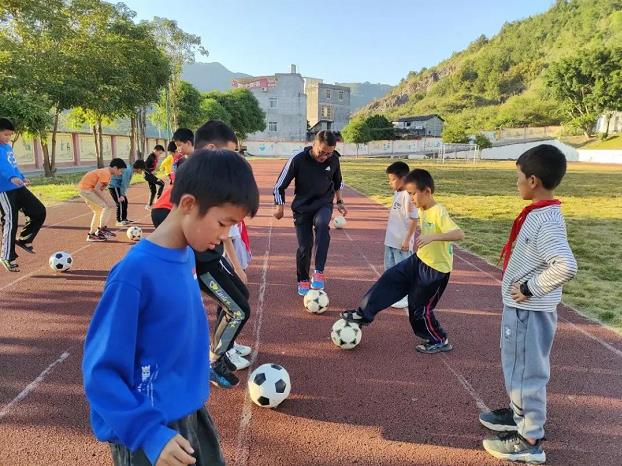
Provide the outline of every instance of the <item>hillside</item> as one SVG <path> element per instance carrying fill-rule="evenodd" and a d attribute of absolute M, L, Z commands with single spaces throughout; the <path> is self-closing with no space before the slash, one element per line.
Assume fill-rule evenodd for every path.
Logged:
<path fill-rule="evenodd" d="M 384 84 L 375 84 L 367 82 L 363 83 L 334 83 L 343 86 L 350 87 L 351 91 L 351 108 L 353 112 L 358 110 L 374 100 L 378 99 L 386 95 L 392 88 L 392 86 Z"/>
<path fill-rule="evenodd" d="M 183 66 L 182 79 L 190 83 L 202 92 L 207 92 L 216 90 L 225 91 L 231 89 L 231 83 L 232 79 L 249 77 L 249 75 L 242 73 L 236 73 L 229 70 L 219 62 L 213 62 L 209 63 L 196 63 Z"/>
<path fill-rule="evenodd" d="M 622 0 L 558 0 L 547 12 L 522 20 L 505 24 L 497 35 L 491 38 L 480 36 L 467 47 L 434 67 L 411 73 L 385 97 L 371 103 L 361 110 L 362 114 L 382 113 L 391 118 L 421 114 L 440 113 L 447 121 L 459 123 L 470 129 L 492 129 L 503 126 L 549 125 L 559 123 L 557 112 L 558 105 L 548 96 L 543 84 L 543 73 L 549 64 L 563 57 L 575 54 L 583 47 L 598 47 L 619 45 L 622 41 Z"/>

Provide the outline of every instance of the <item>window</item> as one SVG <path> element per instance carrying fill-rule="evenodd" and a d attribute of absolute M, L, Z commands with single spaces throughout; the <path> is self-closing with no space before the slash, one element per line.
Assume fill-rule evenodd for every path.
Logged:
<path fill-rule="evenodd" d="M 269 107 L 272 108 L 277 108 L 278 102 L 277 97 L 270 97 L 269 100 Z"/>
<path fill-rule="evenodd" d="M 332 92 L 331 89 L 326 89 L 325 91 L 325 95 L 326 99 L 330 100 L 332 96 Z"/>
<path fill-rule="evenodd" d="M 278 131 L 278 127 L 277 122 L 269 122 L 268 124 L 268 128 L 269 132 L 276 132 Z"/>
<path fill-rule="evenodd" d="M 344 91 L 340 91 L 342 90 L 338 91 L 338 97 L 339 101 L 343 101 L 344 99 Z"/>
<path fill-rule="evenodd" d="M 332 108 L 329 106 L 322 106 L 321 111 L 322 118 L 326 118 L 328 119 L 332 118 Z"/>

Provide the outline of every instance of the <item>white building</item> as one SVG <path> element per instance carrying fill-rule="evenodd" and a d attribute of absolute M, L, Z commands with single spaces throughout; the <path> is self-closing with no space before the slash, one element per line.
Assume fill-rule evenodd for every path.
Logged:
<path fill-rule="evenodd" d="M 444 123 L 444 120 L 439 115 L 433 114 L 431 115 L 423 115 L 411 117 L 405 117 L 392 122 L 394 127 L 398 133 L 404 136 L 425 137 L 441 137 Z"/>
<path fill-rule="evenodd" d="M 307 116 L 311 132 L 318 132 L 322 130 L 341 131 L 347 124 L 350 118 L 350 88 L 341 86 L 324 83 L 321 79 L 311 78 L 305 78 L 305 92 L 307 96 Z"/>

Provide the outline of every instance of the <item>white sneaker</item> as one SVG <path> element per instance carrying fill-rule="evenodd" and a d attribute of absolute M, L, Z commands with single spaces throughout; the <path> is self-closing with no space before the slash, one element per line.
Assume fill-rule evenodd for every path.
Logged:
<path fill-rule="evenodd" d="M 120 227 L 128 226 L 131 223 L 128 221 L 120 221 L 115 223 L 115 226 Z"/>
<path fill-rule="evenodd" d="M 145 205 L 145 210 L 150 211 L 152 210 L 152 207 L 148 205 Z"/>
<path fill-rule="evenodd" d="M 392 305 L 393 308 L 401 309 L 408 308 L 408 297 L 406 296 L 400 300 Z"/>
<path fill-rule="evenodd" d="M 233 348 L 226 353 L 229 360 L 236 368 L 235 370 L 242 370 L 247 368 L 251 365 L 250 361 L 241 356 L 236 352 L 234 348 Z"/>
<path fill-rule="evenodd" d="M 234 341 L 233 350 L 235 350 L 238 355 L 243 356 L 247 356 L 251 354 L 253 349 L 249 346 L 239 344 L 235 342 Z"/>

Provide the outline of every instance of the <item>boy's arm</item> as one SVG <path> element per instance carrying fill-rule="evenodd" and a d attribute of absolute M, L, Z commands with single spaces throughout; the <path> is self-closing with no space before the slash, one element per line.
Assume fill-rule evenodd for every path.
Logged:
<path fill-rule="evenodd" d="M 464 239 L 465 235 L 462 229 L 459 228 L 451 218 L 447 212 L 441 215 L 439 221 L 440 221 L 439 225 L 440 233 L 422 236 L 420 235 L 416 240 L 417 248 L 420 248 L 434 241 L 459 241 Z"/>
<path fill-rule="evenodd" d="M 4 147 L 0 147 L 0 177 L 9 181 L 18 186 L 23 185 L 24 176 L 18 168 L 9 163 L 8 158 L 8 153 Z M 15 182 L 12 178 L 16 178 Z"/>
<path fill-rule="evenodd" d="M 410 245 L 412 238 L 416 231 L 418 226 L 418 218 L 410 218 L 409 220 L 409 224 L 406 236 L 402 243 L 402 245 L 401 249 L 405 251 L 407 251 L 410 249 Z"/>
<path fill-rule="evenodd" d="M 124 170 L 124 172 L 122 176 L 121 190 L 121 194 L 124 198 L 125 197 L 129 188 L 133 174 L 133 170 L 129 167 Z"/>
<path fill-rule="evenodd" d="M 107 284 L 95 312 L 85 340 L 82 368 L 85 392 L 92 411 L 96 416 L 101 418 L 119 439 L 121 443 L 133 451 L 142 447 L 151 463 L 155 465 L 163 447 L 178 433 L 166 426 L 166 420 L 162 413 L 153 406 L 149 397 L 137 390 L 134 369 L 141 298 L 141 292 L 129 283 L 114 281 Z"/>
<path fill-rule="evenodd" d="M 235 272 L 242 281 L 243 283 L 247 284 L 247 276 L 240 263 L 231 236 L 223 241 L 224 249 L 228 259 L 233 267 Z"/>
<path fill-rule="evenodd" d="M 539 255 L 548 265 L 544 271 L 534 276 L 526 282 L 530 293 L 534 296 L 539 297 L 546 295 L 570 280 L 577 274 L 577 263 L 568 243 L 564 226 L 558 223 L 544 223 L 541 227 L 537 236 L 535 245 Z"/>

